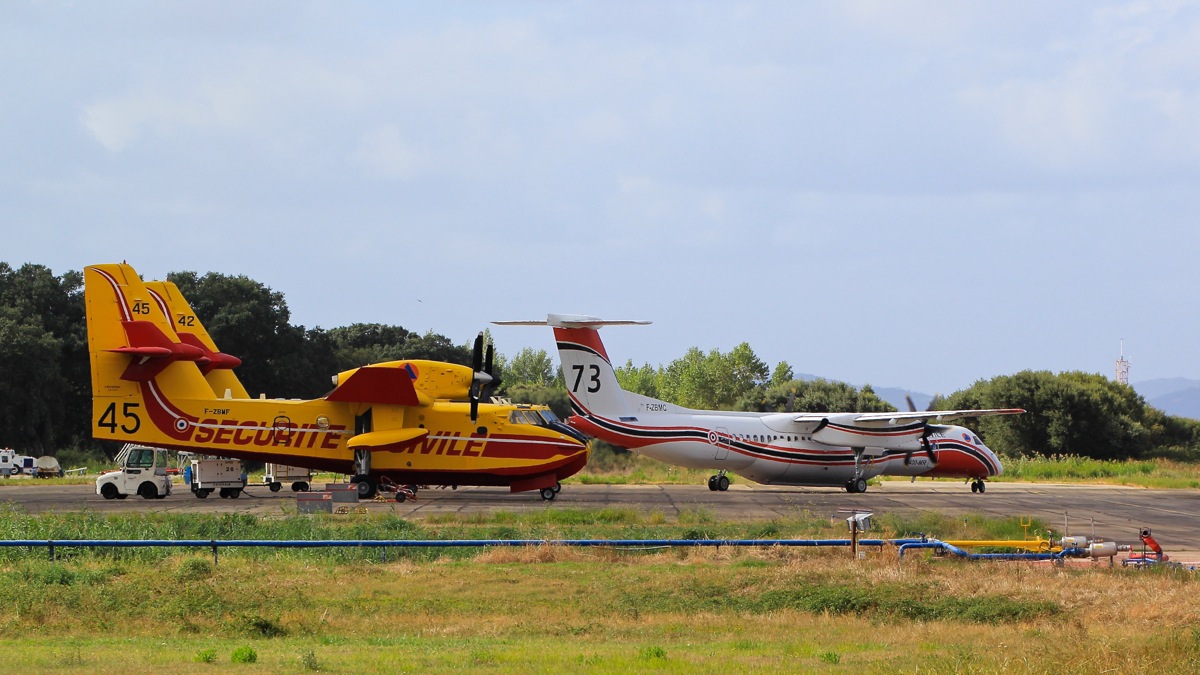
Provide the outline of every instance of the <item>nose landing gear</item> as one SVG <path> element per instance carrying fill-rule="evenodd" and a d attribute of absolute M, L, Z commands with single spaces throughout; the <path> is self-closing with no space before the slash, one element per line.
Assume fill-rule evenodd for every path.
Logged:
<path fill-rule="evenodd" d="M 973 493 L 984 493 L 986 489 L 986 484 L 983 480 L 979 479 L 975 479 L 971 484 L 971 489 Z"/>
<path fill-rule="evenodd" d="M 545 501 L 549 501 L 554 500 L 557 495 L 561 490 L 561 482 L 557 482 L 553 487 L 545 487 L 540 490 L 540 496 Z"/>

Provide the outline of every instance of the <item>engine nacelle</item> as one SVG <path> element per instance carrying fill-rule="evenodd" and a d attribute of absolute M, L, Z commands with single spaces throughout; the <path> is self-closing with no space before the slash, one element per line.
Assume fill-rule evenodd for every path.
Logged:
<path fill-rule="evenodd" d="M 884 421 L 853 424 L 855 414 L 829 416 L 810 433 L 813 440 L 827 445 L 849 447 L 874 447 L 894 450 L 917 451 L 922 449 L 922 437 L 926 435 L 927 424 L 923 421 L 895 424 Z"/>

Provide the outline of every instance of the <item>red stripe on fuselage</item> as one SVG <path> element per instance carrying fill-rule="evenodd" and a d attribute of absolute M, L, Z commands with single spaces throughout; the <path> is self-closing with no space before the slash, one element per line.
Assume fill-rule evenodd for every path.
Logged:
<path fill-rule="evenodd" d="M 171 403 L 161 391 L 155 381 L 140 382 L 142 398 L 146 406 L 147 413 L 158 430 L 176 441 L 186 442 L 191 438 L 197 418 L 180 410 Z"/>

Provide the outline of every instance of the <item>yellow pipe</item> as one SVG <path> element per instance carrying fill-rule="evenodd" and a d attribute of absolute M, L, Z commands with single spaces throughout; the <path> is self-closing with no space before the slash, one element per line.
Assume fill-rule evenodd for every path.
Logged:
<path fill-rule="evenodd" d="M 962 548 L 969 547 L 1003 547 L 1014 548 L 1032 551 L 1050 551 L 1061 550 L 1052 546 L 1050 540 L 1037 539 L 1033 540 L 941 540 L 948 544 Z"/>

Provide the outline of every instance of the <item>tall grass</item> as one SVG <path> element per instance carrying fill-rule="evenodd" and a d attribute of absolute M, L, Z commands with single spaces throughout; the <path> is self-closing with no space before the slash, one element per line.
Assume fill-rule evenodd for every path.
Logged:
<path fill-rule="evenodd" d="M 1200 465 L 1160 458 L 1143 460 L 1104 460 L 1068 455 L 1057 455 L 1050 457 L 1033 457 L 1027 456 L 1003 457 L 1004 474 L 992 480 L 1009 481 L 1060 482 L 1090 482 L 1162 488 L 1200 488 Z"/>

